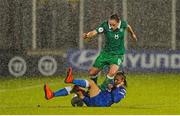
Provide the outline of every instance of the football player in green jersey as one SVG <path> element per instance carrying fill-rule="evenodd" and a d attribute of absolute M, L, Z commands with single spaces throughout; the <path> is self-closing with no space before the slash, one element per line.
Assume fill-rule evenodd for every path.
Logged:
<path fill-rule="evenodd" d="M 113 14 L 109 19 L 109 20 L 103 22 L 94 30 L 83 34 L 83 39 L 89 39 L 97 35 L 98 34 L 102 34 L 102 32 L 105 36 L 105 45 L 104 47 L 97 58 L 96 59 L 93 65 L 93 67 L 91 67 L 89 71 L 89 75 L 92 77 L 90 78 L 96 82 L 97 82 L 97 77 L 98 73 L 102 70 L 104 66 L 109 66 L 109 70 L 107 76 L 104 82 L 111 83 L 119 68 L 123 61 L 125 52 L 124 38 L 126 30 L 130 33 L 133 40 L 137 42 L 137 38 L 135 34 L 130 25 L 128 25 L 126 21 L 120 19 L 117 14 Z M 105 88 L 107 87 L 103 87 L 101 88 Z"/>

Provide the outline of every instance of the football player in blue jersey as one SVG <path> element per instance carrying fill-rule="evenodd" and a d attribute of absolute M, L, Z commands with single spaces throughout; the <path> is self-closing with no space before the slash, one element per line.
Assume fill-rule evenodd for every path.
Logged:
<path fill-rule="evenodd" d="M 76 85 L 74 89 L 76 89 L 77 92 L 76 93 L 83 101 L 87 106 L 94 107 L 108 107 L 115 103 L 116 103 L 120 102 L 124 97 L 125 99 L 127 83 L 126 81 L 126 77 L 123 72 L 119 72 L 115 75 L 114 82 L 115 83 L 109 83 L 106 89 L 101 89 L 101 86 L 98 86 L 94 81 L 90 80 L 78 80 L 73 78 L 72 72 L 72 68 L 69 68 L 67 76 L 65 80 L 65 83 L 70 83 Z M 47 84 L 45 84 L 44 88 L 45 94 L 45 98 L 48 100 L 54 98 L 52 97 L 66 96 L 70 94 L 73 89 L 73 87 L 66 87 L 55 92 L 54 92 L 49 88 Z M 85 94 L 84 90 L 80 88 L 77 87 L 77 86 L 85 88 L 88 88 L 89 94 Z"/>

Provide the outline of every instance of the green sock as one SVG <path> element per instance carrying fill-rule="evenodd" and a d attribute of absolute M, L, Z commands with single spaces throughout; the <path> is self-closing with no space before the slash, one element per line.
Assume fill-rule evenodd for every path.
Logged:
<path fill-rule="evenodd" d="M 92 76 L 91 79 L 92 80 L 97 84 L 98 75 L 94 76 Z"/>
<path fill-rule="evenodd" d="M 107 75 L 107 77 L 106 78 L 100 86 L 100 87 L 102 91 L 107 90 L 108 86 L 108 84 L 113 84 L 114 80 L 114 77 L 111 77 Z"/>

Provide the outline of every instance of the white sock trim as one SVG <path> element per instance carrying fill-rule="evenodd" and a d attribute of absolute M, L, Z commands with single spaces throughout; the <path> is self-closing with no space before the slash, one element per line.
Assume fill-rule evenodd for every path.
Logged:
<path fill-rule="evenodd" d="M 86 88 L 90 87 L 89 86 L 89 82 L 86 80 L 85 79 L 86 84 Z"/>
<path fill-rule="evenodd" d="M 98 77 L 98 75 L 94 75 L 96 76 L 91 76 L 92 79 L 94 79 Z"/>
<path fill-rule="evenodd" d="M 69 87 L 65 87 L 66 91 L 67 89 L 68 94 L 70 94 L 70 92 L 72 89 L 72 87 L 70 85 Z"/>
<path fill-rule="evenodd" d="M 113 77 L 110 77 L 108 74 L 107 77 L 107 78 L 112 79 L 114 79 L 114 75 Z"/>

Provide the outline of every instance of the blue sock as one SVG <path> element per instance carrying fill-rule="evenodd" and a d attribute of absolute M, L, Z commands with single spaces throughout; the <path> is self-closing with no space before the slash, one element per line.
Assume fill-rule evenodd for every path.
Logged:
<path fill-rule="evenodd" d="M 77 85 L 78 86 L 86 88 L 89 87 L 89 82 L 86 80 L 73 80 L 73 84 Z"/>
<path fill-rule="evenodd" d="M 64 88 L 59 90 L 55 92 L 54 93 L 55 98 L 56 97 L 61 96 L 66 96 L 70 94 L 70 91 L 73 89 L 70 87 L 66 87 Z"/>

